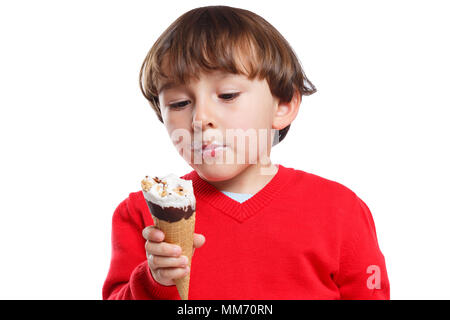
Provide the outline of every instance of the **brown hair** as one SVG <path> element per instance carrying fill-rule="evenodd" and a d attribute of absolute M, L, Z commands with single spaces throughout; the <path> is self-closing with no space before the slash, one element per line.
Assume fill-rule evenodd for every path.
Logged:
<path fill-rule="evenodd" d="M 149 51 L 141 67 L 139 78 L 140 89 L 161 121 L 163 123 L 158 96 L 162 86 L 168 81 L 184 85 L 188 79 L 197 78 L 200 70 L 207 72 L 216 70 L 245 75 L 252 80 L 257 76 L 260 80 L 267 79 L 272 95 L 279 98 L 281 102 L 290 102 L 297 89 L 302 96 L 313 94 L 316 90 L 315 86 L 308 80 L 294 51 L 286 40 L 273 26 L 260 16 L 248 10 L 226 6 L 206 6 L 193 9 L 185 13 L 175 20 L 160 36 Z M 275 144 L 284 139 L 290 127 L 289 125 L 278 132 Z M 162 71 L 163 61 L 169 67 L 168 75 Z"/>

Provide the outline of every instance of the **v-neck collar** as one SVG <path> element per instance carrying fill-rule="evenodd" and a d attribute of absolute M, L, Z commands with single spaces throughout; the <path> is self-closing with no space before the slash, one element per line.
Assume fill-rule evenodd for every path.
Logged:
<path fill-rule="evenodd" d="M 278 170 L 274 177 L 260 190 L 250 198 L 242 203 L 237 202 L 223 193 L 208 182 L 202 179 L 195 170 L 184 176 L 183 178 L 191 180 L 193 183 L 194 193 L 197 199 L 201 199 L 217 209 L 228 215 L 239 222 L 243 222 L 263 209 L 268 206 L 271 201 L 278 195 L 283 186 L 287 184 L 292 176 L 292 168 L 287 168 L 277 163 Z"/>

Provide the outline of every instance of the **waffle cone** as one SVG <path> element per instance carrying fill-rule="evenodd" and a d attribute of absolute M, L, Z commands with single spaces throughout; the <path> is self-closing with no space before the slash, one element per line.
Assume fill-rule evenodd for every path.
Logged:
<path fill-rule="evenodd" d="M 187 256 L 189 269 L 191 267 L 191 263 L 193 252 L 193 240 L 195 224 L 195 210 L 192 215 L 187 219 L 182 218 L 181 220 L 174 222 L 169 222 L 159 219 L 152 215 L 155 226 L 165 233 L 164 241 L 173 244 L 179 245 L 182 250 L 182 255 Z M 186 276 L 179 279 L 173 279 L 179 293 L 181 300 L 188 300 L 190 273 Z"/>

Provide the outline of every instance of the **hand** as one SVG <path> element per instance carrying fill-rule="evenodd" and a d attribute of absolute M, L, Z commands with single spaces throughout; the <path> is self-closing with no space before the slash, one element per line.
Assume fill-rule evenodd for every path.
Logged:
<path fill-rule="evenodd" d="M 165 236 L 163 232 L 154 226 L 149 226 L 143 229 L 142 235 L 146 239 L 145 248 L 147 256 L 148 265 L 154 279 L 159 283 L 166 286 L 174 285 L 173 279 L 181 278 L 187 275 L 190 271 L 188 265 L 188 258 L 181 254 L 182 251 L 180 246 L 163 242 Z M 200 234 L 194 233 L 194 250 L 201 247 L 205 242 L 205 237 Z"/>

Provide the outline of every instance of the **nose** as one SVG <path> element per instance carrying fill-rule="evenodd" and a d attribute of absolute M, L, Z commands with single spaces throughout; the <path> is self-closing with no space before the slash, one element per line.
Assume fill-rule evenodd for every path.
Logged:
<path fill-rule="evenodd" d="M 205 97 L 197 100 L 194 107 L 193 119 L 192 123 L 192 127 L 194 131 L 199 130 L 204 131 L 208 128 L 215 128 L 216 124 L 214 118 L 214 114 L 212 108 L 213 102 Z"/>

